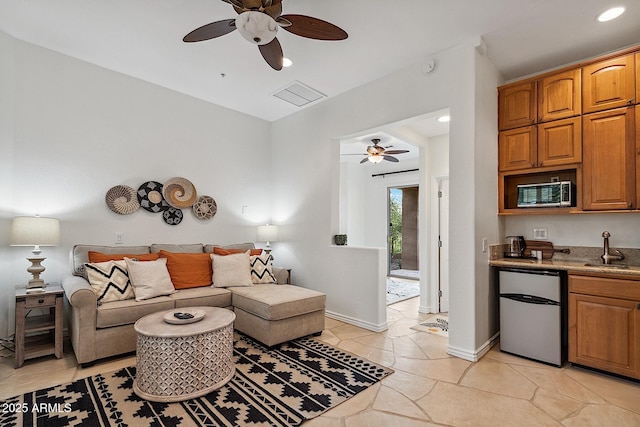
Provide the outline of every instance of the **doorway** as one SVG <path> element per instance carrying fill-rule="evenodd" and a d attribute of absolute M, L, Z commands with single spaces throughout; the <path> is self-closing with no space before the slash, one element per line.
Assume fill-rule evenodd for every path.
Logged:
<path fill-rule="evenodd" d="M 418 228 L 418 220 L 419 186 L 405 186 L 403 187 L 388 187 L 388 222 L 389 226 L 388 239 L 388 275 L 396 277 L 418 280 L 420 276 L 419 267 Z"/>

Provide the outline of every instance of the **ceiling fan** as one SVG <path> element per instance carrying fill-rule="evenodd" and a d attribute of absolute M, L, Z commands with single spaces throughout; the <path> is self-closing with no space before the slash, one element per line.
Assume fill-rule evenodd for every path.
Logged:
<path fill-rule="evenodd" d="M 361 155 L 368 156 L 360 161 L 360 165 L 368 161 L 374 163 L 378 163 L 384 160 L 392 162 L 400 162 L 396 157 L 390 156 L 395 153 L 395 155 L 409 152 L 409 150 L 387 150 L 393 146 L 383 147 L 378 144 L 382 141 L 378 138 L 374 138 L 370 141 L 374 144 L 367 147 L 367 154 L 353 154 L 356 155 Z"/>
<path fill-rule="evenodd" d="M 196 42 L 208 40 L 222 36 L 238 29 L 242 36 L 253 44 L 257 45 L 265 61 L 275 70 L 281 70 L 283 65 L 283 52 L 280 44 L 276 37 L 278 26 L 298 36 L 319 40 L 344 40 L 349 36 L 344 30 L 328 22 L 305 15 L 291 14 L 282 15 L 282 0 L 221 0 L 227 3 L 231 4 L 238 15 L 235 19 L 226 19 L 207 24 L 192 31 L 183 38 L 183 42 Z"/>

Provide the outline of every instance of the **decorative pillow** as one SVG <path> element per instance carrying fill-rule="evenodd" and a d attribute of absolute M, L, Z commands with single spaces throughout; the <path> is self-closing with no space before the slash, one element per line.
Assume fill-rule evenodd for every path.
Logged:
<path fill-rule="evenodd" d="M 273 273 L 272 264 L 273 257 L 269 254 L 261 254 L 263 255 L 251 256 L 250 257 L 251 275 L 252 283 L 257 284 L 263 284 L 278 283 Z"/>
<path fill-rule="evenodd" d="M 244 253 L 225 255 L 210 254 L 213 266 L 213 274 L 212 278 L 214 287 L 229 287 L 252 286 L 249 250 Z"/>
<path fill-rule="evenodd" d="M 93 251 L 89 251 L 88 254 L 89 261 L 92 263 L 97 263 L 102 262 L 124 260 L 125 257 L 138 261 L 150 261 L 157 260 L 161 256 L 157 253 L 129 254 L 107 254 Z"/>
<path fill-rule="evenodd" d="M 213 253 L 217 255 L 221 255 L 224 256 L 234 254 L 238 254 L 247 252 L 247 250 L 245 249 L 226 249 L 218 247 L 214 247 L 213 249 Z M 249 255 L 252 256 L 256 256 L 262 254 L 262 249 L 249 249 Z"/>
<path fill-rule="evenodd" d="M 97 297 L 98 306 L 105 302 L 133 299 L 135 296 L 128 274 L 127 266 L 125 260 L 119 261 L 110 261 L 98 263 L 85 263 L 85 270 L 92 288 Z"/>
<path fill-rule="evenodd" d="M 135 261 L 129 258 L 125 257 L 130 279 L 133 286 L 136 301 L 139 301 L 176 292 L 172 283 L 168 270 L 166 266 L 167 258 L 160 258 L 154 261 Z"/>
<path fill-rule="evenodd" d="M 181 289 L 210 286 L 212 283 L 212 262 L 209 254 L 205 253 L 176 253 L 160 250 L 160 257 L 167 259 L 167 266 L 173 285 L 175 289 Z"/>

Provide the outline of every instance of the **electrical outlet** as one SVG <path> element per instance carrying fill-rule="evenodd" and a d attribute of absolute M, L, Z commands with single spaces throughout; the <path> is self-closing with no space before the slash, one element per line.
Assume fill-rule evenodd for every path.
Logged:
<path fill-rule="evenodd" d="M 487 238 L 483 238 L 482 241 L 482 252 L 487 252 L 488 246 L 488 240 Z"/>
<path fill-rule="evenodd" d="M 533 231 L 533 239 L 536 240 L 547 240 L 548 236 L 547 235 L 547 229 L 545 228 L 534 228 Z"/>
<path fill-rule="evenodd" d="M 114 241 L 115 244 L 123 244 L 123 232 L 115 232 Z"/>

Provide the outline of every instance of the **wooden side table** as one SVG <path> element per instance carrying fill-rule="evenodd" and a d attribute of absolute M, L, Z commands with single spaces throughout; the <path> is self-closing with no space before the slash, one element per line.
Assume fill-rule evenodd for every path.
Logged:
<path fill-rule="evenodd" d="M 33 358 L 53 354 L 58 358 L 62 358 L 63 354 L 63 302 L 64 290 L 59 286 L 47 286 L 42 292 L 28 293 L 26 288 L 16 288 L 15 328 L 15 369 L 23 366 L 25 359 Z M 25 317 L 29 310 L 37 309 L 48 309 L 48 314 Z"/>

